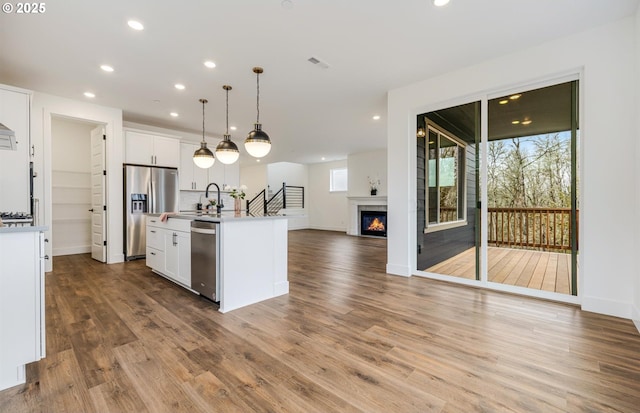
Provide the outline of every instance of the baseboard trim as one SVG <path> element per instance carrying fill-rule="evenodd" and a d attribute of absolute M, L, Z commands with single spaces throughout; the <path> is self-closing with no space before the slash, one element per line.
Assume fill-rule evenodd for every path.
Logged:
<path fill-rule="evenodd" d="M 52 254 L 54 257 L 57 256 L 69 255 L 91 253 L 91 246 L 75 246 L 77 247 L 55 248 L 52 249 Z"/>
<path fill-rule="evenodd" d="M 593 312 L 605 315 L 613 316 L 628 319 L 633 319 L 633 305 L 630 303 L 623 303 L 590 296 L 583 296 L 581 310 Z"/>
<path fill-rule="evenodd" d="M 386 273 L 399 276 L 410 277 L 411 275 L 411 269 L 407 266 L 392 264 L 387 263 L 386 268 Z"/>

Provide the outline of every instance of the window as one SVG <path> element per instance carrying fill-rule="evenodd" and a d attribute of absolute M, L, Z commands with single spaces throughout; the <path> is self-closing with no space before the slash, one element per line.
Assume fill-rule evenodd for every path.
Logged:
<path fill-rule="evenodd" d="M 348 172 L 347 168 L 337 168 L 335 169 L 330 169 L 330 192 L 347 191 L 348 187 Z"/>
<path fill-rule="evenodd" d="M 437 225 L 465 220 L 465 145 L 452 135 L 437 128 L 433 125 L 428 125 L 427 164 L 425 169 L 427 185 L 427 221 L 429 225 Z"/>

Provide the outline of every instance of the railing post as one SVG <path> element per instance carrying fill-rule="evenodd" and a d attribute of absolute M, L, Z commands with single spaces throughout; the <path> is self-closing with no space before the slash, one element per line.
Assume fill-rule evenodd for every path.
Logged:
<path fill-rule="evenodd" d="M 282 186 L 283 194 L 283 209 L 286 209 L 286 184 L 284 181 Z"/>

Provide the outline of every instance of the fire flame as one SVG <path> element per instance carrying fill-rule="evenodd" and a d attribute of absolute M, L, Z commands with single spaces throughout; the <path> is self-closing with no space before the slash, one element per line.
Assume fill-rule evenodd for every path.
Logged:
<path fill-rule="evenodd" d="M 384 231 L 385 229 L 384 223 L 381 221 L 376 217 L 370 224 L 367 229 L 367 230 L 378 231 Z"/>

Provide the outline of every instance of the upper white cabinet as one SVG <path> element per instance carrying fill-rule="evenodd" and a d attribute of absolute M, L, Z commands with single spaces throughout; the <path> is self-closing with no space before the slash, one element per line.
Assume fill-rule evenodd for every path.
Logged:
<path fill-rule="evenodd" d="M 196 144 L 186 143 L 181 143 L 180 147 L 181 147 L 180 153 L 181 157 L 179 173 L 180 181 L 180 190 L 193 190 L 204 191 L 208 183 L 208 169 L 199 168 L 193 161 L 193 153 L 201 146 Z"/>
<path fill-rule="evenodd" d="M 193 161 L 193 154 L 200 146 L 199 144 L 185 143 L 181 143 L 181 158 L 179 174 L 180 176 L 180 190 L 191 190 L 204 191 L 209 182 L 216 182 L 223 190 L 223 185 L 238 186 L 239 182 L 239 162 L 230 165 L 226 165 L 216 160 L 213 166 L 207 169 L 198 168 Z"/>
<path fill-rule="evenodd" d="M 0 123 L 15 132 L 17 150 L 0 150 L 0 211 L 30 212 L 29 176 L 30 118 L 30 108 L 31 92 L 0 84 Z"/>
<path fill-rule="evenodd" d="M 136 164 L 178 168 L 180 165 L 180 143 L 179 139 L 175 138 L 160 136 L 148 133 L 129 130 L 125 130 L 125 158 L 127 163 Z"/>

